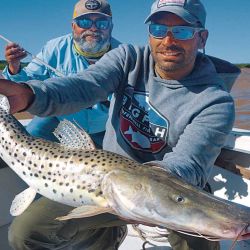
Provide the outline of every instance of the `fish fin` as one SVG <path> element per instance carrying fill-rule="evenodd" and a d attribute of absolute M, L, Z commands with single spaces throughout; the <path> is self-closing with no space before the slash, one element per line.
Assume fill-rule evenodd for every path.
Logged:
<path fill-rule="evenodd" d="M 87 132 L 82 129 L 79 125 L 77 126 L 75 125 L 71 122 L 65 119 L 66 120 L 61 121 L 53 133 L 57 138 L 60 142 L 62 144 L 67 147 L 71 148 L 87 150 L 95 150 L 96 148 L 94 143 L 91 138 L 87 133 Z"/>
<path fill-rule="evenodd" d="M 23 213 L 26 209 L 32 202 L 34 199 L 36 195 L 36 190 L 30 187 L 28 188 L 22 192 L 15 196 L 14 200 L 12 202 L 10 210 L 10 214 L 13 216 L 17 216 Z"/>
<path fill-rule="evenodd" d="M 0 104 L 1 108 L 7 112 L 8 113 L 10 113 L 10 105 L 7 97 L 1 94 L 0 95 Z"/>
<path fill-rule="evenodd" d="M 74 209 L 67 215 L 58 217 L 55 219 L 60 220 L 64 220 L 80 218 L 90 217 L 105 213 L 110 213 L 115 214 L 115 211 L 111 208 L 97 207 L 99 206 L 83 205 L 85 206 L 81 206 Z"/>

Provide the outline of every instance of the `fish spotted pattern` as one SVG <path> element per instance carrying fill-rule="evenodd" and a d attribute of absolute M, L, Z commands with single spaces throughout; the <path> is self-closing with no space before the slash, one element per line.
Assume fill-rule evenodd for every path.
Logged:
<path fill-rule="evenodd" d="M 11 208 L 11 213 L 15 216 L 21 214 L 30 204 L 38 193 L 52 200 L 75 207 L 72 212 L 57 219 L 66 219 L 86 217 L 109 212 L 130 220 L 157 225 L 180 231 L 203 236 L 212 240 L 227 239 L 245 239 L 250 238 L 250 208 L 218 198 L 186 183 L 164 170 L 155 166 L 140 164 L 132 160 L 117 154 L 102 150 L 96 150 L 90 138 L 85 132 L 68 122 L 62 122 L 56 132 L 56 136 L 62 143 L 52 142 L 30 136 L 23 127 L 9 112 L 9 106 L 8 99 L 0 94 L 0 155 L 3 159 L 30 187 L 14 198 Z"/>

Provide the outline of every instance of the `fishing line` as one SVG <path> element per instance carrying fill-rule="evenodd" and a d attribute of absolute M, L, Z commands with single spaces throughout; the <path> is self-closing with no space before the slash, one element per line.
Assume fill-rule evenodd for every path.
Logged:
<path fill-rule="evenodd" d="M 213 241 L 217 241 L 220 239 L 217 237 L 203 235 L 199 233 L 194 231 L 194 233 L 190 232 L 183 231 L 179 230 L 175 231 L 189 236 L 192 236 L 200 238 L 205 238 L 206 240 Z"/>
<path fill-rule="evenodd" d="M 26 49 L 22 48 L 26 53 L 32 57 L 32 59 L 35 59 L 36 60 L 51 70 L 57 74 L 58 76 L 62 77 L 66 76 L 65 75 L 45 62 L 40 59 L 28 51 Z M 0 33 L 0 38 L 6 42 L 9 43 L 14 43 L 2 35 Z"/>
<path fill-rule="evenodd" d="M 234 241 L 233 242 L 229 250 L 233 250 L 235 248 L 237 241 L 243 232 L 248 228 L 249 224 L 248 224 L 241 230 L 243 231 L 240 231 L 238 235 Z"/>

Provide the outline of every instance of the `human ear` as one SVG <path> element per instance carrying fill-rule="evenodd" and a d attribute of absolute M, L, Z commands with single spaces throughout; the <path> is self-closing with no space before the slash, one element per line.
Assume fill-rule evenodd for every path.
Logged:
<path fill-rule="evenodd" d="M 199 49 L 204 49 L 206 44 L 207 39 L 209 34 L 207 30 L 203 30 L 205 31 L 202 31 L 198 34 L 200 34 Z"/>

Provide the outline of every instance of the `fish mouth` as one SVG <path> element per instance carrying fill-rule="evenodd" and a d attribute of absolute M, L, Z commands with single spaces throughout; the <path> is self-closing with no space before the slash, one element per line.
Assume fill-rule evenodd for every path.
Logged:
<path fill-rule="evenodd" d="M 238 238 L 240 240 L 246 240 L 250 239 L 250 224 L 248 224 L 247 226 L 246 224 L 246 228 L 245 226 Z"/>
<path fill-rule="evenodd" d="M 244 234 L 239 237 L 240 240 L 246 240 L 250 239 L 250 233 L 246 233 L 248 234 Z"/>
<path fill-rule="evenodd" d="M 204 234 L 197 232 L 193 231 L 181 230 L 176 230 L 177 232 L 191 236 L 197 237 L 204 238 L 210 241 L 218 241 L 231 239 L 232 240 L 238 241 L 245 240 L 249 240 L 250 238 L 250 224 L 247 225 L 245 225 L 242 229 L 236 230 L 239 232 L 235 232 L 234 237 L 232 237 L 234 235 L 231 235 L 231 237 L 226 237 L 222 237 L 218 235 L 212 235 Z"/>

